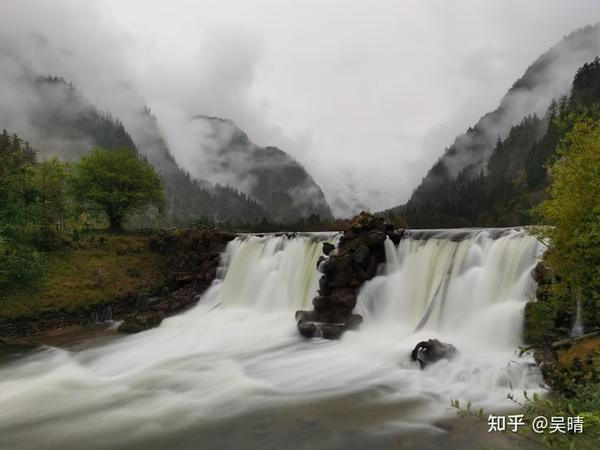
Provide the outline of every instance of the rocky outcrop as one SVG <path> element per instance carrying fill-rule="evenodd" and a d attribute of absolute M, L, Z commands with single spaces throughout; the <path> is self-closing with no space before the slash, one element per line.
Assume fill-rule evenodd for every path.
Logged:
<path fill-rule="evenodd" d="M 436 339 L 430 339 L 428 340 L 419 342 L 415 347 L 411 353 L 411 359 L 419 363 L 420 368 L 423 369 L 428 365 L 436 362 L 442 359 L 451 359 L 456 355 L 457 351 L 453 345 L 442 342 Z"/>
<path fill-rule="evenodd" d="M 152 252 L 159 254 L 164 260 L 164 269 L 167 273 L 165 285 L 150 291 L 126 293 L 110 302 L 74 311 L 55 310 L 42 313 L 35 316 L 15 319 L 0 318 L 0 337 L 24 337 L 77 325 L 87 325 L 111 320 L 122 321 L 120 331 L 131 333 L 158 326 L 165 317 L 182 311 L 196 304 L 204 290 L 209 286 L 215 278 L 220 255 L 229 241 L 235 238 L 234 234 L 211 228 L 161 230 L 151 237 L 148 244 Z"/>
<path fill-rule="evenodd" d="M 164 255 L 171 270 L 172 289 L 165 287 L 158 296 L 141 295 L 137 302 L 135 310 L 126 316 L 118 331 L 129 333 L 135 333 L 158 326 L 164 318 L 193 306 L 200 300 L 202 294 L 215 278 L 220 256 L 228 242 L 233 239 L 235 235 L 215 229 L 208 229 L 162 230 L 150 240 L 149 246 L 152 251 Z"/>
<path fill-rule="evenodd" d="M 318 295 L 313 300 L 313 310 L 295 312 L 299 333 L 307 338 L 320 337 L 328 339 L 337 339 L 347 330 L 357 328 L 362 322 L 362 316 L 352 313 L 356 305 L 358 290 L 362 284 L 376 275 L 379 265 L 385 261 L 384 241 L 389 238 L 397 245 L 404 233 L 404 229 L 399 229 L 382 218 L 366 213 L 362 213 L 355 217 L 341 238 L 335 251 L 331 248 L 331 244 L 324 244 L 323 252 L 329 257 L 319 259 L 319 271 L 323 274 L 319 281 Z"/>

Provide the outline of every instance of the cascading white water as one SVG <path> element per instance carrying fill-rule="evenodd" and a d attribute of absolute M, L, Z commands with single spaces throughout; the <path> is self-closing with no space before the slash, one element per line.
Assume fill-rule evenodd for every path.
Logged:
<path fill-rule="evenodd" d="M 470 340 L 484 340 L 486 344 L 514 349 L 520 342 L 522 320 L 520 318 L 525 302 L 533 296 L 535 284 L 530 274 L 542 250 L 538 241 L 522 229 L 474 231 L 456 240 L 450 231 L 434 232 L 402 240 L 396 249 L 390 241 L 386 241 L 386 275 L 370 282 L 363 288 L 359 303 L 359 312 L 372 319 L 383 318 L 415 331 L 455 334 Z"/>
<path fill-rule="evenodd" d="M 397 448 L 399 438 L 405 448 L 434 448 L 438 429 L 432 426 L 437 420 L 455 414 L 448 406 L 451 397 L 496 411 L 511 406 L 505 395 L 511 390 L 535 389 L 540 380 L 527 359 L 516 357 L 523 307 L 534 287 L 529 274 L 541 251 L 539 244 L 522 230 L 482 230 L 415 233 L 396 248 L 386 241 L 386 271 L 363 286 L 357 307 L 366 319 L 360 330 L 346 333 L 340 341 L 304 340 L 295 329 L 294 310 L 309 307 L 317 287 L 316 265 L 323 239 L 336 240 L 336 235 L 243 237 L 230 243 L 223 257 L 222 279 L 215 282 L 194 309 L 164 321 L 159 328 L 113 341 L 107 345 L 77 352 L 47 348 L 0 367 L 0 448 L 158 449 L 163 448 L 205 449 L 326 448 Z M 460 350 L 455 360 L 439 362 L 422 371 L 408 357 L 417 341 L 434 337 L 453 344 Z M 411 447 L 410 438 L 417 429 L 422 435 Z"/>
<path fill-rule="evenodd" d="M 228 306 L 238 306 L 284 310 L 310 308 L 312 299 L 317 289 L 318 283 L 317 262 L 322 253 L 322 239 L 336 239 L 335 234 L 316 234 L 310 237 L 302 236 L 292 239 L 285 236 L 270 236 L 264 237 L 248 236 L 244 239 L 236 239 L 228 245 L 224 259 L 229 262 L 222 285 L 215 300 Z"/>

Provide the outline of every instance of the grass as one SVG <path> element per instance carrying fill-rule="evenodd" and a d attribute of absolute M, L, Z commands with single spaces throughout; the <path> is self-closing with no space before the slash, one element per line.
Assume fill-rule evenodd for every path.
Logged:
<path fill-rule="evenodd" d="M 600 336 L 598 337 L 590 338 L 582 341 L 574 345 L 567 350 L 559 353 L 559 364 L 564 367 L 570 367 L 574 362 L 577 359 L 583 360 L 600 354 Z M 599 365 L 596 370 L 600 370 L 600 357 L 597 362 Z"/>
<path fill-rule="evenodd" d="M 132 293 L 160 288 L 165 282 L 164 259 L 150 251 L 148 247 L 149 236 L 140 234 L 112 234 L 104 232 L 87 235 L 67 249 L 49 254 L 46 275 L 38 286 L 5 294 L 0 300 L 0 318 L 34 317 L 43 312 L 60 310 L 69 311 L 84 309 L 90 306 L 111 302 Z"/>

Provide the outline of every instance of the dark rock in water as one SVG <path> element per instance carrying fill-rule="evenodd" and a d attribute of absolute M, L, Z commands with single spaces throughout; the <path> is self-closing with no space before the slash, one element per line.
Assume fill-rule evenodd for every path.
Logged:
<path fill-rule="evenodd" d="M 297 326 L 301 335 L 308 338 L 320 337 L 326 339 L 339 339 L 346 330 L 356 330 L 362 322 L 362 316 L 355 314 L 349 314 L 347 320 L 343 322 L 338 322 L 334 321 L 328 322 L 315 321 L 315 316 L 314 311 L 296 311 L 296 318 L 298 321 Z"/>
<path fill-rule="evenodd" d="M 401 240 L 404 235 L 405 231 L 404 229 L 399 230 L 393 229 L 395 230 L 391 230 L 388 234 L 388 236 L 393 243 L 397 246 Z"/>
<path fill-rule="evenodd" d="M 335 251 L 335 247 L 333 244 L 326 242 L 323 243 L 323 248 L 322 250 L 324 255 L 329 255 L 334 249 Z"/>
<path fill-rule="evenodd" d="M 314 322 L 310 322 L 300 321 L 297 325 L 299 331 L 302 336 L 309 338 L 315 337 L 317 333 L 317 327 L 315 323 Z"/>
<path fill-rule="evenodd" d="M 450 359 L 456 355 L 457 350 L 453 345 L 444 343 L 436 339 L 430 339 L 428 340 L 419 342 L 415 347 L 411 353 L 411 359 L 418 362 L 421 369 L 425 368 L 428 364 L 434 363 L 442 359 Z"/>
<path fill-rule="evenodd" d="M 154 313 L 140 314 L 127 317 L 123 323 L 119 326 L 118 331 L 126 333 L 137 333 L 158 326 L 166 316 L 162 311 Z"/>
<path fill-rule="evenodd" d="M 349 285 L 353 277 L 353 272 L 350 270 L 342 270 L 331 275 L 328 283 L 329 287 L 334 288 L 343 288 Z"/>
<path fill-rule="evenodd" d="M 366 241 L 367 246 L 371 248 L 376 247 L 380 245 L 385 241 L 387 236 L 383 231 L 377 230 L 373 230 L 368 233 Z"/>
<path fill-rule="evenodd" d="M 364 245 L 359 246 L 354 253 L 353 258 L 354 256 L 354 261 L 358 264 L 363 264 L 366 260 L 370 252 L 368 247 Z"/>
<path fill-rule="evenodd" d="M 534 267 L 531 273 L 532 278 L 539 284 L 545 284 L 550 283 L 553 279 L 553 274 L 552 270 L 541 261 Z"/>
<path fill-rule="evenodd" d="M 329 339 L 331 340 L 340 338 L 346 329 L 346 325 L 342 323 L 320 323 L 317 329 L 318 329 L 317 333 L 317 337 L 321 337 L 325 339 Z"/>
<path fill-rule="evenodd" d="M 332 288 L 329 285 L 327 278 L 323 276 L 319 280 L 319 294 L 322 295 L 328 295 L 332 292 Z"/>
<path fill-rule="evenodd" d="M 353 259 L 351 255 L 347 254 L 348 255 L 341 256 L 337 258 L 331 258 L 326 261 L 322 264 L 320 268 L 321 272 L 326 275 L 330 275 L 342 273 L 351 266 Z"/>
<path fill-rule="evenodd" d="M 326 296 L 318 296 L 313 299 L 312 303 L 315 310 L 316 311 L 326 310 L 329 305 L 330 297 Z"/>
<path fill-rule="evenodd" d="M 337 251 L 333 252 L 332 244 L 323 244 L 323 252 L 329 257 L 325 260 L 320 260 L 318 266 L 323 275 L 319 280 L 319 295 L 313 299 L 313 311 L 299 311 L 296 316 L 299 332 L 306 337 L 322 337 L 328 339 L 338 339 L 347 329 L 356 329 L 362 322 L 362 316 L 353 313 L 357 300 L 358 291 L 363 283 L 377 275 L 378 266 L 385 261 L 385 248 L 383 244 L 388 237 L 397 244 L 405 232 L 381 217 L 376 217 L 367 213 L 362 213 L 353 219 L 338 242 Z"/>
<path fill-rule="evenodd" d="M 361 315 L 357 314 L 352 314 L 349 319 L 346 325 L 348 330 L 354 330 L 358 328 L 363 321 L 363 317 Z"/>
<path fill-rule="evenodd" d="M 295 318 L 297 322 L 313 322 L 317 320 L 315 311 L 306 311 L 300 310 L 295 312 Z"/>

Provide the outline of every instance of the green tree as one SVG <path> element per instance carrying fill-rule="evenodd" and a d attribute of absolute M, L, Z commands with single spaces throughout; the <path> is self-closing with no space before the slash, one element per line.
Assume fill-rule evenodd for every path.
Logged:
<path fill-rule="evenodd" d="M 152 205 L 162 208 L 164 195 L 160 176 L 148 162 L 139 158 L 136 152 L 128 149 L 114 150 L 95 149 L 82 159 L 75 165 L 74 172 L 70 179 L 71 188 L 75 198 L 85 209 L 102 211 L 108 218 L 111 230 L 122 230 L 123 223 L 130 214 L 141 211 Z"/>
<path fill-rule="evenodd" d="M 572 130 L 567 134 L 557 149 L 557 159 L 549 168 L 551 183 L 549 190 L 550 198 L 540 204 L 537 210 L 545 223 L 553 226 L 540 230 L 543 237 L 548 238 L 550 247 L 544 259 L 557 274 L 556 294 L 567 295 L 572 298 L 579 296 L 584 303 L 584 310 L 590 326 L 600 326 L 600 294 L 600 121 L 584 118 L 573 126 Z"/>
<path fill-rule="evenodd" d="M 35 198 L 35 191 L 33 183 L 33 176 L 35 168 L 35 152 L 15 135 L 10 135 L 4 130 L 0 135 L 0 291 L 32 282 L 41 275 L 41 256 L 32 245 L 33 238 L 36 229 L 34 212 Z"/>
<path fill-rule="evenodd" d="M 39 229 L 39 239 L 41 246 L 47 249 L 51 249 L 56 237 L 65 230 L 65 226 L 67 203 L 67 194 L 66 183 L 68 172 L 68 167 L 66 163 L 62 162 L 56 158 L 52 158 L 38 164 L 35 168 L 33 182 L 37 192 L 36 213 Z"/>

